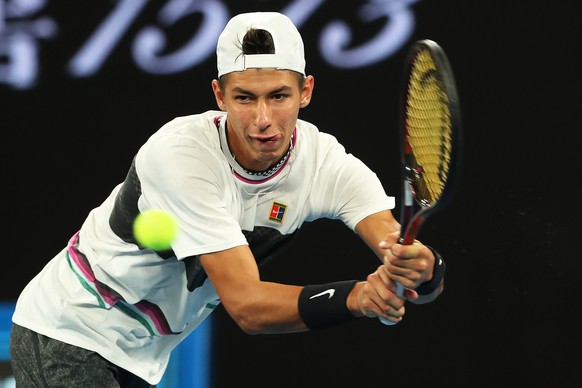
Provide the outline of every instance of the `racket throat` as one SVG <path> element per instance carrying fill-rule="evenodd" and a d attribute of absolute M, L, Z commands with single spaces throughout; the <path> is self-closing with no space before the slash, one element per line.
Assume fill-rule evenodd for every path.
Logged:
<path fill-rule="evenodd" d="M 398 242 L 403 245 L 412 245 L 420 229 L 420 228 L 426 217 L 422 211 L 417 214 L 405 228 Z"/>
<path fill-rule="evenodd" d="M 403 183 L 404 184 L 403 189 L 403 196 L 404 206 L 408 208 L 409 208 L 413 205 L 414 197 L 414 190 L 413 185 L 411 181 L 407 179 L 405 179 Z"/>

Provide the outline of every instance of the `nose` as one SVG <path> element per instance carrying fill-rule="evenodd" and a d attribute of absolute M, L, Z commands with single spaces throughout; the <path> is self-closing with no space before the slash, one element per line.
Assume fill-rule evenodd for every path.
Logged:
<path fill-rule="evenodd" d="M 257 127 L 262 130 L 267 128 L 270 124 L 271 113 L 269 105 L 267 100 L 259 99 L 257 103 L 254 124 Z"/>

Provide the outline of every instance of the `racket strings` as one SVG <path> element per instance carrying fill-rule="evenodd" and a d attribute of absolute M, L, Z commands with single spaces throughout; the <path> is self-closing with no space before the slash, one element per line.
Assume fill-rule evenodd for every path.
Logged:
<path fill-rule="evenodd" d="M 406 104 L 406 121 L 407 141 L 417 165 L 412 167 L 415 173 L 414 183 L 417 199 L 429 204 L 434 204 L 440 197 L 444 189 L 449 170 L 451 160 L 452 138 L 451 114 L 449 108 L 449 100 L 437 67 L 428 50 L 420 50 L 412 65 Z"/>

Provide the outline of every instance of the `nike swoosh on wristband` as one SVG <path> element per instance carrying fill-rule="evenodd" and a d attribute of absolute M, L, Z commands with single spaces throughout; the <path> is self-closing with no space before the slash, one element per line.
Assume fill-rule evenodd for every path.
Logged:
<path fill-rule="evenodd" d="M 327 294 L 329 295 L 328 298 L 329 299 L 334 296 L 335 290 L 336 289 L 328 289 L 318 294 L 314 295 L 309 298 L 310 299 L 316 298 Z"/>

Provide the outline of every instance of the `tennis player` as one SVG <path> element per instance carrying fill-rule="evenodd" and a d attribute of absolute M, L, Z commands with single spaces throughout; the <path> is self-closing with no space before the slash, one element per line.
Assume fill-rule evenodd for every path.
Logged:
<path fill-rule="evenodd" d="M 315 78 L 305 72 L 304 43 L 296 27 L 283 13 L 244 13 L 230 19 L 217 42 L 218 75 L 211 85 L 219 109 L 173 119 L 151 136 L 135 155 L 126 177 L 99 206 L 93 209 L 66 245 L 23 290 L 17 301 L 11 336 L 11 363 L 18 387 L 86 386 L 113 387 L 154 387 L 164 375 L 172 350 L 221 304 L 241 329 L 250 334 L 287 333 L 324 329 L 366 317 L 381 318 L 397 324 L 405 314 L 405 300 L 420 304 L 433 301 L 443 290 L 444 265 L 435 251 L 418 241 L 408 246 L 398 244 L 399 225 L 391 213 L 396 200 L 387 194 L 375 173 L 356 157 L 348 153 L 335 137 L 298 118 L 299 111 L 311 102 Z M 380 261 L 376 270 L 364 279 L 339 280 L 333 283 L 298 286 L 261 281 L 259 267 L 288 242 L 304 223 L 323 218 L 340 220 L 367 244 Z M 153 208 L 164 209 L 176 217 L 180 231 L 170 251 L 158 252 L 138 246 L 132 234 L 132 222 L 140 212 Z M 395 293 L 397 281 L 407 287 L 402 298 Z"/>

